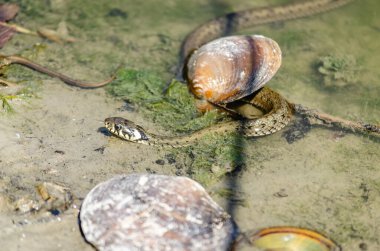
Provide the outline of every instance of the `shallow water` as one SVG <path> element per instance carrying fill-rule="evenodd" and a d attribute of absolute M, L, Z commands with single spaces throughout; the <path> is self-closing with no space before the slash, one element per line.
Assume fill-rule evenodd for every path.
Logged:
<path fill-rule="evenodd" d="M 314 128 L 303 138 L 289 145 L 281 133 L 235 143 L 244 144 L 242 168 L 209 187 L 215 199 L 231 213 L 242 231 L 277 225 L 301 226 L 319 231 L 334 239 L 346 250 L 376 250 L 380 248 L 380 182 L 380 167 L 379 140 L 360 135 L 348 134 L 321 128 Z M 3 193 L 18 198 L 30 193 L 33 198 L 35 184 L 42 181 L 65 183 L 80 200 L 97 183 L 120 173 L 145 172 L 190 174 L 184 168 L 194 160 L 176 158 L 177 164 L 170 164 L 167 157 L 168 151 L 119 141 L 97 131 L 105 117 L 119 115 L 133 120 L 149 129 L 164 130 L 148 118 L 144 117 L 137 106 L 133 112 L 119 109 L 124 103 L 106 94 L 104 90 L 79 90 L 35 73 L 17 68 L 15 73 L 10 72 L 8 77 L 14 80 L 36 82 L 40 89 L 35 92 L 37 97 L 12 103 L 17 113 L 0 117 L 1 187 Z M 81 79 L 102 79 L 122 63 L 124 68 L 151 71 L 161 75 L 163 80 L 169 80 L 173 75 L 181 42 L 192 29 L 213 17 L 229 12 L 257 6 L 290 2 L 285 0 L 269 1 L 171 1 L 146 1 L 137 4 L 133 1 L 73 1 L 51 0 L 47 6 L 44 1 L 19 1 L 23 8 L 16 22 L 32 29 L 41 26 L 55 29 L 60 21 L 65 21 L 72 36 L 78 39 L 77 43 L 61 45 L 22 35 L 16 35 L 1 52 L 9 54 L 33 50 L 34 43 L 43 43 L 47 47 L 35 55 L 33 59 Z M 380 45 L 380 16 L 376 16 L 380 3 L 375 0 L 356 1 L 342 8 L 312 17 L 246 29 L 238 34 L 262 34 L 277 40 L 283 52 L 283 65 L 269 85 L 291 101 L 348 119 L 377 123 L 380 119 L 380 74 L 378 70 Z M 31 216 L 5 212 L 1 217 L 2 231 L 0 242 L 9 250 L 66 249 L 91 250 L 80 235 L 73 210 L 68 216 L 63 215 L 61 221 L 21 225 L 13 224 Z M 321 59 L 326 56 L 346 60 L 348 65 L 344 72 L 348 80 L 345 86 L 325 86 L 323 77 L 318 71 Z M 228 192 L 229 198 L 220 195 L 224 190 Z M 105 148 L 102 153 L 95 149 Z"/>

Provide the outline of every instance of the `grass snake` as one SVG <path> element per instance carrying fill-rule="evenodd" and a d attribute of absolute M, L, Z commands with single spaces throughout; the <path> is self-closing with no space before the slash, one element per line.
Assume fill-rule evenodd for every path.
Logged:
<path fill-rule="evenodd" d="M 140 126 L 126 119 L 118 117 L 113 117 L 105 119 L 105 126 L 111 133 L 123 139 L 134 142 L 151 145 L 177 147 L 186 146 L 191 144 L 208 133 L 219 132 L 239 131 L 241 135 L 249 137 L 260 136 L 271 134 L 280 130 L 288 124 L 294 112 L 306 113 L 310 111 L 301 106 L 293 104 L 284 99 L 281 95 L 266 86 L 255 93 L 249 98 L 245 98 L 245 101 L 264 111 L 264 116 L 254 119 L 245 119 L 238 121 L 230 121 L 216 124 L 211 127 L 200 130 L 193 133 L 180 136 L 170 137 L 157 135 L 147 132 Z M 184 74 L 182 73 L 184 63 L 191 53 L 202 45 L 216 38 L 228 35 L 233 32 L 243 28 L 248 27 L 304 17 L 331 10 L 349 3 L 354 0 L 315 0 L 313 1 L 297 1 L 289 4 L 250 9 L 231 13 L 211 20 L 201 25 L 188 35 L 182 45 L 180 54 L 179 75 Z"/>

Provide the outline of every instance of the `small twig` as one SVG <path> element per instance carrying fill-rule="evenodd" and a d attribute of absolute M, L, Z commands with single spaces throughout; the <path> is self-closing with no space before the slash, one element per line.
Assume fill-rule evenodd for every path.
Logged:
<path fill-rule="evenodd" d="M 0 26 L 10 27 L 11 28 L 20 33 L 28 34 L 30 35 L 34 35 L 38 36 L 38 34 L 37 33 L 22 27 L 15 24 L 11 24 L 4 22 L 0 21 Z"/>
<path fill-rule="evenodd" d="M 20 86 L 15 83 L 2 79 L 0 79 L 0 85 L 8 87 L 17 87 Z"/>
<path fill-rule="evenodd" d="M 294 109 L 295 113 L 308 118 L 311 124 L 317 124 L 329 127 L 335 127 L 344 129 L 355 133 L 357 132 L 374 134 L 380 136 L 380 125 L 370 124 L 365 123 L 361 122 L 357 122 L 344 119 L 320 112 L 316 110 L 310 109 L 299 104 L 293 104 Z"/>

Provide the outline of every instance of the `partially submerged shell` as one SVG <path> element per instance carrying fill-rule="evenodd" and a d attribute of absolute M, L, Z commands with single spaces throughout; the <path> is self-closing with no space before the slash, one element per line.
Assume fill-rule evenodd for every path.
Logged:
<path fill-rule="evenodd" d="M 339 246 L 331 240 L 321 234 L 314 231 L 302 228 L 292 227 L 269 227 L 256 232 L 250 236 L 245 235 L 249 240 L 249 244 L 255 248 L 254 250 L 268 251 L 275 250 L 298 251 L 339 251 L 341 250 Z M 239 250 L 243 249 L 243 238 L 234 248 L 234 250 Z"/>
<path fill-rule="evenodd" d="M 223 37 L 210 42 L 204 45 L 194 52 L 187 63 L 187 77 L 191 91 L 199 98 L 205 99 L 213 103 L 226 103 L 231 102 L 251 94 L 262 87 L 274 76 L 281 64 L 281 51 L 277 43 L 273 39 L 258 35 L 250 36 L 237 36 Z"/>
<path fill-rule="evenodd" d="M 90 191 L 83 203 L 80 214 L 81 226 L 85 238 L 99 250 L 227 250 L 236 232 L 235 226 L 229 215 L 218 205 L 214 202 L 200 184 L 186 177 L 176 177 L 160 175 L 140 174 L 134 174 L 126 176 L 119 176 L 98 185 Z"/>

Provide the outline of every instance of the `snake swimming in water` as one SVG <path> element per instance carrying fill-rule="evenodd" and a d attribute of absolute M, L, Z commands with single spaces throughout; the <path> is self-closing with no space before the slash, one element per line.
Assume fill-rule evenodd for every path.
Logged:
<path fill-rule="evenodd" d="M 134 142 L 151 145 L 177 147 L 188 146 L 208 133 L 217 132 L 239 131 L 241 135 L 249 137 L 262 136 L 271 134 L 280 130 L 288 124 L 294 111 L 306 114 L 308 111 L 301 110 L 304 108 L 286 101 L 281 95 L 267 87 L 263 87 L 253 95 L 249 100 L 243 100 L 262 110 L 264 114 L 262 117 L 254 119 L 246 119 L 239 121 L 232 121 L 220 123 L 187 135 L 171 137 L 157 135 L 147 132 L 140 126 L 126 119 L 118 117 L 113 117 L 105 119 L 105 126 L 111 133 L 123 139 Z M 188 35 L 181 47 L 179 75 L 183 75 L 183 64 L 192 52 L 204 44 L 216 38 L 228 35 L 237 30 L 247 27 L 309 16 L 334 9 L 344 5 L 354 0 L 315 0 L 313 1 L 302 1 L 283 5 L 251 9 L 243 11 L 231 13 L 224 16 L 213 19 L 201 25 Z"/>

